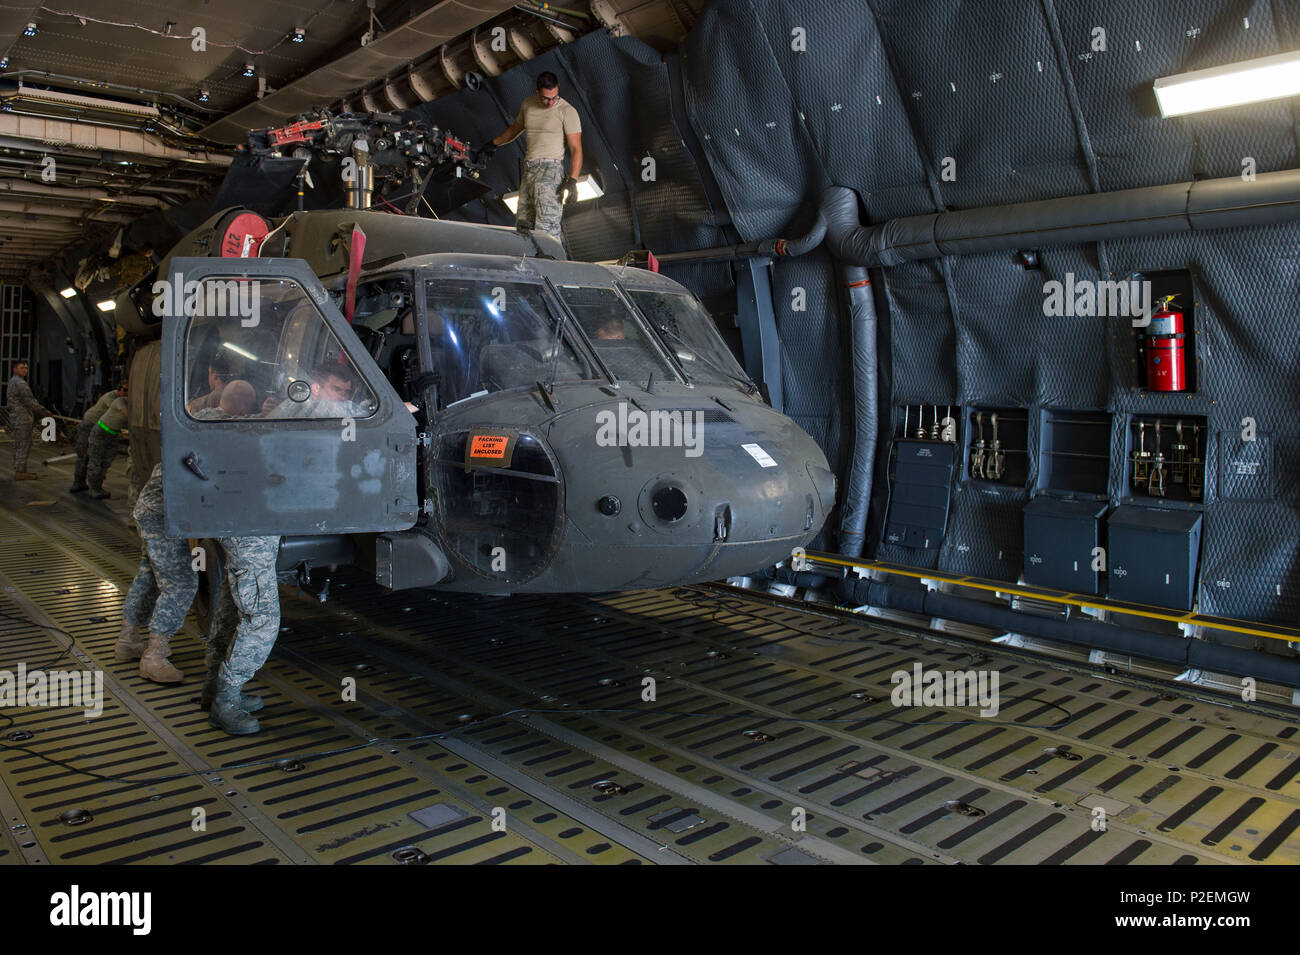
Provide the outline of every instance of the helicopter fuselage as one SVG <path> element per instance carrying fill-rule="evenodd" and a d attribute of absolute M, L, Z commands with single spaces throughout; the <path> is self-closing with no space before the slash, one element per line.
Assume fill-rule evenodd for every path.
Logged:
<path fill-rule="evenodd" d="M 680 284 L 645 270 L 564 261 L 530 236 L 531 256 L 513 230 L 488 229 L 477 251 L 385 256 L 382 238 L 371 264 L 320 277 L 320 262 L 290 241 L 273 249 L 290 257 L 171 257 L 158 272 L 172 283 L 162 287 L 162 453 L 169 528 L 189 538 L 280 534 L 282 571 L 355 562 L 392 590 L 420 586 L 489 593 L 586 592 L 649 588 L 747 574 L 781 561 L 816 536 L 834 503 L 835 480 L 817 443 L 790 419 L 762 402 L 699 303 Z M 410 235 L 413 226 L 370 211 L 349 214 L 372 230 L 393 224 Z M 464 224 L 426 222 L 430 234 L 467 235 Z M 334 233 L 347 235 L 337 211 Z"/>

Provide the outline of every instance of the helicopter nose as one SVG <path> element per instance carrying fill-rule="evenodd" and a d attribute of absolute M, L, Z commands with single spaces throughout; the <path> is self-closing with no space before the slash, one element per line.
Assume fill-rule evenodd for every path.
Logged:
<path fill-rule="evenodd" d="M 605 552 L 597 567 L 587 566 L 587 575 L 598 574 L 607 586 L 629 586 L 629 580 L 615 580 L 624 568 L 636 568 L 635 585 L 652 586 L 746 574 L 785 559 L 795 546 L 805 546 L 817 533 L 834 503 L 836 483 L 822 452 L 811 438 L 786 417 L 763 405 L 744 405 L 722 415 L 709 409 L 695 410 L 697 432 L 685 429 L 689 441 L 653 443 L 637 440 L 635 431 L 625 440 L 591 443 L 589 429 L 580 441 L 578 415 L 566 423 L 572 428 L 553 428 L 550 437 L 565 470 L 565 507 L 571 545 L 585 539 Z"/>

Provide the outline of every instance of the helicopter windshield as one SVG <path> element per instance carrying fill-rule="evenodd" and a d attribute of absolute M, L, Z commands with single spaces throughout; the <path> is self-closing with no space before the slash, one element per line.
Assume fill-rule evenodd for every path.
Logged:
<path fill-rule="evenodd" d="M 546 304 L 542 285 L 497 279 L 497 277 L 435 279 L 426 282 L 427 312 L 433 359 L 439 378 L 441 404 L 445 406 L 480 393 L 534 385 L 537 381 L 590 379 L 598 376 L 563 337 L 557 342 L 555 319 Z"/>
<path fill-rule="evenodd" d="M 291 279 L 268 280 L 213 276 L 197 283 L 193 316 L 187 328 L 184 372 L 186 411 L 191 417 L 201 420 L 266 417 L 275 418 L 366 418 L 377 412 L 378 399 L 327 324 L 306 289 Z M 249 306 L 248 318 L 241 318 L 243 306 Z"/>
<path fill-rule="evenodd" d="M 652 338 L 613 287 L 589 286 L 561 284 L 557 288 L 558 293 L 592 343 L 599 356 L 616 378 L 645 382 L 652 374 L 661 380 L 678 378 L 676 374 L 662 354 L 652 345 Z"/>
<path fill-rule="evenodd" d="M 690 381 L 701 383 L 744 386 L 748 390 L 752 385 L 717 331 L 711 317 L 695 299 L 685 294 L 655 290 L 627 289 L 629 297 L 649 322 L 664 338 L 667 345 L 675 354 Z"/>

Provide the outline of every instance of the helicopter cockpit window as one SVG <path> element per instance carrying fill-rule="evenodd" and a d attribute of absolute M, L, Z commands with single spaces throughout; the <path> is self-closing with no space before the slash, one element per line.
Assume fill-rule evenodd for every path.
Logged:
<path fill-rule="evenodd" d="M 458 278 L 430 280 L 427 284 L 427 317 L 433 357 L 439 380 L 439 398 L 443 407 L 481 392 L 533 385 L 539 381 L 583 380 L 596 375 L 572 348 L 566 337 L 557 341 L 558 324 L 548 308 L 541 285 L 486 278 Z"/>
<path fill-rule="evenodd" d="M 612 287 L 559 285 L 558 293 L 591 340 L 598 354 L 616 378 L 645 382 L 652 373 L 659 379 L 676 379 L 676 374 L 652 343 L 645 329 Z"/>
<path fill-rule="evenodd" d="M 211 277 L 200 281 L 185 310 L 191 315 L 186 335 L 185 398 L 189 416 L 202 420 L 262 418 L 365 418 L 375 413 L 379 402 L 304 289 L 294 281 Z"/>
<path fill-rule="evenodd" d="M 710 315 L 694 298 L 684 294 L 659 291 L 627 289 L 629 297 L 663 339 L 668 348 L 673 351 L 691 381 L 710 384 L 748 384 L 749 380 L 718 332 Z"/>

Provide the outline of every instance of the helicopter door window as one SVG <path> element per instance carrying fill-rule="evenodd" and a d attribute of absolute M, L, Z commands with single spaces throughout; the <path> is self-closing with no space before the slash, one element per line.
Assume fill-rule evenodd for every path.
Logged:
<path fill-rule="evenodd" d="M 559 326 L 546 303 L 542 286 L 493 278 L 434 279 L 427 282 L 427 314 L 433 360 L 439 380 L 439 398 L 444 407 L 479 394 L 531 385 L 537 382 L 590 379 L 597 376 L 573 349 L 568 339 L 558 339 Z"/>
<path fill-rule="evenodd" d="M 709 313 L 689 295 L 651 290 L 627 289 L 633 303 L 660 334 L 668 348 L 675 354 L 690 380 L 710 384 L 742 384 L 749 380 L 718 332 Z"/>
<path fill-rule="evenodd" d="M 597 353 L 616 378 L 645 382 L 652 373 L 661 380 L 678 378 L 676 374 L 652 343 L 650 336 L 612 287 L 561 285 L 557 287 L 560 296 L 590 339 Z"/>
<path fill-rule="evenodd" d="M 186 312 L 191 315 L 186 335 L 185 361 L 186 409 L 190 417 L 202 420 L 265 418 L 365 418 L 375 413 L 379 402 L 304 289 L 294 281 L 208 277 L 200 282 Z"/>

